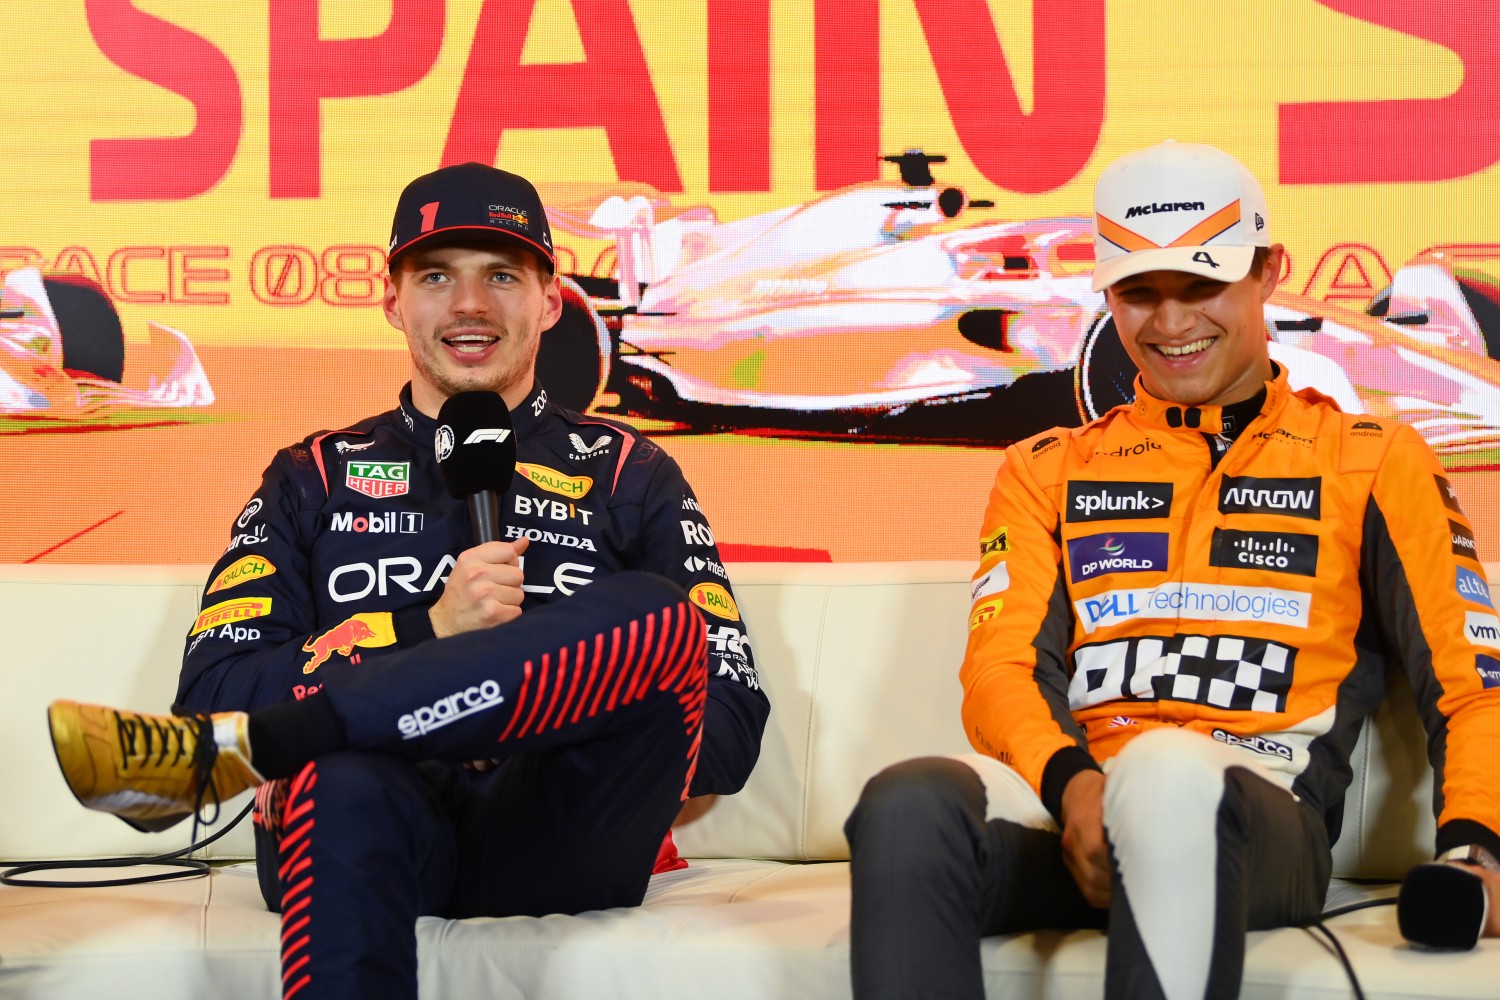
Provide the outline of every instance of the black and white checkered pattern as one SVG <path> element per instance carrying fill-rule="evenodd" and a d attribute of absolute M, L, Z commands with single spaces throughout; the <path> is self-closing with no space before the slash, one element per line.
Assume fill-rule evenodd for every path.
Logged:
<path fill-rule="evenodd" d="M 1226 709 L 1268 713 L 1284 711 L 1292 680 L 1297 649 L 1265 639 L 1234 636 L 1179 635 L 1164 637 L 1139 637 L 1083 646 L 1074 651 L 1075 671 L 1068 691 L 1072 710 L 1115 700 L 1169 700 L 1191 702 Z"/>

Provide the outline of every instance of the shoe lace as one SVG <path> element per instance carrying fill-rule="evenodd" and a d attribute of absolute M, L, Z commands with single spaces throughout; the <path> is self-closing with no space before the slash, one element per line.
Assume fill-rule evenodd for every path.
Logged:
<path fill-rule="evenodd" d="M 214 775 L 214 764 L 217 754 L 212 718 L 204 712 L 166 716 L 146 716 L 117 712 L 117 737 L 120 743 L 122 765 L 128 767 L 132 759 L 139 758 L 143 764 L 154 764 L 159 766 L 180 761 L 191 754 L 196 792 L 194 810 L 192 840 L 196 841 L 198 824 L 211 825 L 217 821 L 221 803 Z M 201 817 L 204 801 L 212 796 L 214 811 L 211 817 Z"/>

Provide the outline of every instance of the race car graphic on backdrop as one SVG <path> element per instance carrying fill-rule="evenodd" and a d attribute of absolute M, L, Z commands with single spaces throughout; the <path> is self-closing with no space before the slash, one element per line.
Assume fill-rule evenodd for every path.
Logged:
<path fill-rule="evenodd" d="M 640 184 L 553 210 L 555 227 L 580 237 L 613 241 L 589 275 L 573 275 L 597 324 L 575 320 L 581 328 L 607 330 L 607 348 L 596 365 L 604 392 L 593 400 L 597 409 L 676 422 L 692 429 L 731 428 L 868 439 L 1005 444 L 1057 424 L 1077 424 L 1131 398 L 1135 371 L 1119 342 L 1101 295 L 1089 289 L 1093 261 L 1092 224 L 1080 216 L 1005 222 L 976 218 L 991 204 L 935 182 L 929 165 L 944 158 L 913 150 L 886 159 L 901 166 L 901 180 L 855 185 L 799 205 L 723 223 L 709 206 L 680 207 Z M 1362 312 L 1279 290 L 1266 310 L 1272 356 L 1289 368 L 1294 386 L 1315 386 L 1348 410 L 1406 419 L 1446 457 L 1500 448 L 1500 284 L 1494 277 L 1500 246 L 1434 247 L 1404 266 Z"/>
<path fill-rule="evenodd" d="M 106 293 L 93 282 L 73 274 L 45 275 L 35 267 L 9 271 L 0 290 L 0 415 L 39 418 L 34 424 L 23 419 L 12 422 L 23 431 L 66 420 L 78 427 L 117 420 L 121 411 L 206 407 L 214 402 L 214 392 L 190 341 L 180 331 L 149 321 L 145 340 L 126 335 L 118 312 Z"/>

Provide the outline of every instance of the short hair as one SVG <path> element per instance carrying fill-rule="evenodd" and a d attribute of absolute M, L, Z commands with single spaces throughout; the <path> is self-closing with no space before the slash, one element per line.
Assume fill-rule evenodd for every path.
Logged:
<path fill-rule="evenodd" d="M 1254 250 L 1248 274 L 1256 279 L 1260 279 L 1263 275 L 1265 266 L 1270 254 L 1270 247 L 1265 247 L 1257 246 Z"/>

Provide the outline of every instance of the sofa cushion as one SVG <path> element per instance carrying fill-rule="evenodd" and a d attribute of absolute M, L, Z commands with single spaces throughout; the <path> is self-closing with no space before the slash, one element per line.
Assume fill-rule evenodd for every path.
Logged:
<path fill-rule="evenodd" d="M 792 864 L 768 861 L 714 860 L 653 878 L 644 906 L 567 916 L 418 920 L 419 979 L 422 996 L 550 999 L 713 996 L 716 1000 L 848 996 L 848 864 Z M 278 995 L 280 918 L 264 910 L 250 866 L 219 869 L 210 878 L 124 888 L 60 890 L 0 887 L 0 982 L 7 996 L 109 997 L 113 1000 L 185 1000 Z M 1500 978 L 1500 941 L 1488 941 L 1465 955 L 1420 953 L 1401 942 L 1389 907 L 1352 913 L 1332 923 L 1370 998 L 1491 997 Z M 1101 996 L 1105 940 L 1097 931 L 1046 931 L 984 940 L 982 954 L 988 996 L 993 998 Z M 1242 998 L 1348 998 L 1348 980 L 1330 950 L 1305 930 L 1285 929 L 1249 935 Z M 1345 897 L 1362 891 L 1343 885 Z"/>

